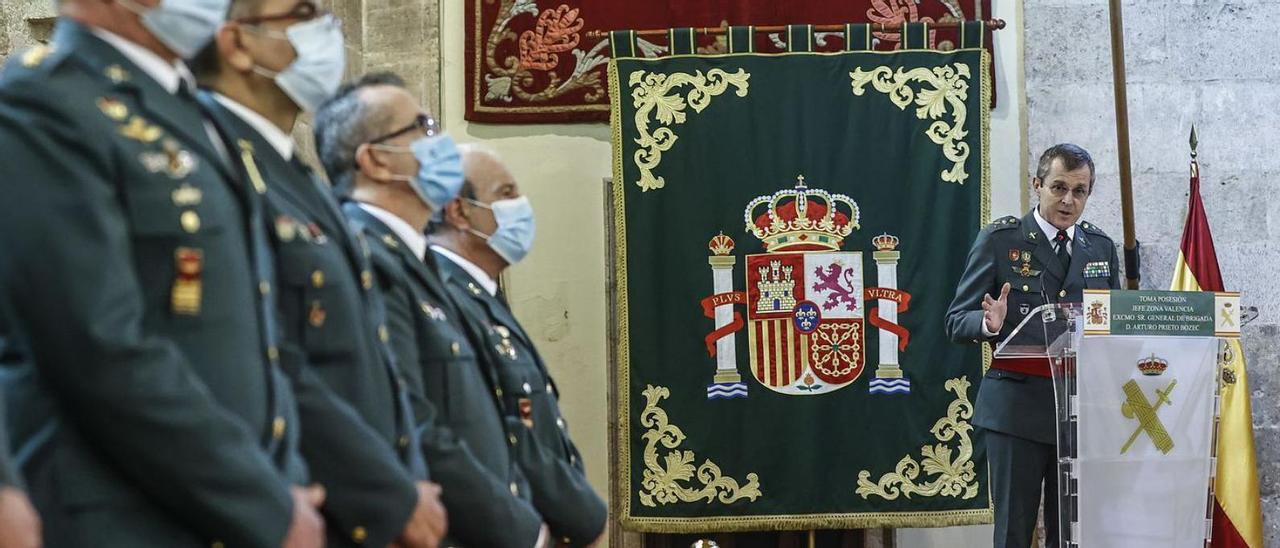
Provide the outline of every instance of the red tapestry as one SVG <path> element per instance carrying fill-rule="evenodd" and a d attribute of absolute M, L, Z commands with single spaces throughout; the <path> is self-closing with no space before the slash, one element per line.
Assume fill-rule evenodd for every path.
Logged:
<path fill-rule="evenodd" d="M 693 2 L 682 0 L 623 2 L 612 0 L 466 0 L 467 121 L 498 123 L 607 122 L 609 109 L 606 69 L 610 54 L 607 37 L 587 38 L 591 30 L 662 29 L 673 27 L 711 27 L 733 25 L 756 25 L 933 22 L 990 18 L 990 0 L 849 0 L 845 2 L 769 0 L 726 0 Z M 756 52 L 786 52 L 785 33 L 760 33 L 756 36 Z M 813 43 L 814 51 L 836 51 L 844 48 L 843 34 L 818 32 Z M 952 49 L 958 41 L 954 28 L 930 31 L 930 48 Z M 667 38 L 640 39 L 641 52 L 653 58 L 667 54 Z M 699 53 L 727 52 L 724 36 L 699 36 Z M 896 50 L 901 38 L 900 33 L 874 33 L 875 50 Z"/>

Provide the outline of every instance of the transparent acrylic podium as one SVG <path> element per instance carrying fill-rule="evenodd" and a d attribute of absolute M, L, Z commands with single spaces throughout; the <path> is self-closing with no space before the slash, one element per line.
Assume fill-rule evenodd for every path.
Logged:
<path fill-rule="evenodd" d="M 1218 403 L 1218 338 L 1210 337 L 1085 336 L 1083 307 L 1077 303 L 1051 303 L 1032 310 L 1009 336 L 998 345 L 995 358 L 1048 358 L 1053 381 L 1057 423 L 1059 516 L 1045 516 L 1045 520 L 1058 518 L 1061 546 L 1088 548 L 1203 548 L 1211 535 L 1212 495 Z"/>

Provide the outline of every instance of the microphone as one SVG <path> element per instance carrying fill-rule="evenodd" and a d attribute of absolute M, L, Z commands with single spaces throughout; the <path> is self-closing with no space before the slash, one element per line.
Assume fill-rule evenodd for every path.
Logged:
<path fill-rule="evenodd" d="M 1046 294 L 1044 287 L 1044 269 L 1042 269 L 1038 276 L 1041 297 L 1044 304 L 1051 304 L 1048 294 Z M 1047 308 L 1042 314 L 1042 321 L 1046 323 L 1051 323 L 1057 320 L 1056 313 L 1054 308 Z"/>
<path fill-rule="evenodd" d="M 1042 299 L 1045 304 L 1050 304 L 1049 295 L 1045 292 L 1044 285 L 1044 269 L 1042 269 L 1038 275 L 1038 279 L 1040 288 L 1040 292 Z"/>

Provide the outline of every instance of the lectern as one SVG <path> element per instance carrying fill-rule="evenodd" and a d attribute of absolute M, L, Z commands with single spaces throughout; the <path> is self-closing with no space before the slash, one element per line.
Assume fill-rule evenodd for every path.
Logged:
<path fill-rule="evenodd" d="M 1239 293 L 1085 290 L 1082 303 L 1052 303 L 1033 310 L 997 348 L 995 356 L 1003 358 L 1047 358 L 1052 373 L 1057 414 L 1059 516 L 1045 516 L 1059 521 L 1062 546 L 1089 548 L 1203 548 L 1211 532 L 1212 505 L 1221 358 L 1225 339 L 1240 336 Z"/>

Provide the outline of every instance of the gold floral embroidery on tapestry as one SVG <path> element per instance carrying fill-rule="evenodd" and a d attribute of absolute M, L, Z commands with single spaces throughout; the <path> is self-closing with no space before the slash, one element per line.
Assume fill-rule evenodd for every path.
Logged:
<path fill-rule="evenodd" d="M 635 141 L 639 146 L 634 155 L 634 160 L 640 172 L 640 179 L 636 182 L 644 192 L 665 187 L 665 179 L 661 176 L 655 176 L 653 172 L 661 162 L 662 153 L 669 150 L 678 138 L 670 126 L 682 124 L 687 120 L 686 107 L 691 107 L 698 114 L 710 105 L 712 98 L 721 94 L 731 85 L 736 88 L 735 94 L 739 97 L 747 97 L 749 75 L 740 68 L 733 74 L 717 68 L 706 72 L 661 74 L 635 71 L 630 74 L 628 82 L 635 110 L 635 123 L 638 135 Z M 650 131 L 650 119 L 651 115 L 662 126 Z M 688 86 L 687 99 L 681 96 L 681 87 Z"/>
<path fill-rule="evenodd" d="M 972 459 L 973 447 L 970 435 L 973 427 L 969 420 L 973 414 L 973 407 L 966 394 L 970 384 L 967 378 L 959 377 L 945 381 L 944 387 L 958 396 L 948 407 L 947 415 L 939 419 L 930 431 L 940 443 L 922 446 L 920 462 L 910 455 L 903 457 L 896 466 L 894 472 L 884 474 L 874 483 L 869 480 L 871 473 L 865 469 L 859 472 L 856 493 L 866 499 L 873 495 L 889 500 L 895 500 L 900 496 L 945 497 L 970 499 L 976 496 L 979 488 Z M 921 472 L 930 477 L 929 481 L 920 481 Z M 953 448 L 946 442 L 957 441 L 957 447 Z"/>
<path fill-rule="evenodd" d="M 952 66 L 907 69 L 900 68 L 895 72 L 888 67 L 882 66 L 869 71 L 859 68 L 849 74 L 852 80 L 852 91 L 855 96 L 862 96 L 869 82 L 877 91 L 887 94 L 894 105 L 903 111 L 912 102 L 916 105 L 915 116 L 921 120 L 933 120 L 925 132 L 932 142 L 941 146 L 944 157 L 953 163 L 952 167 L 941 172 L 942 181 L 963 184 L 970 177 L 963 167 L 970 154 L 970 145 L 964 141 L 968 134 L 964 128 L 967 115 L 966 103 L 970 74 L 969 66 L 960 62 Z M 913 81 L 923 84 L 918 91 L 909 86 Z M 943 118 L 949 115 L 950 121 Z"/>
<path fill-rule="evenodd" d="M 640 424 L 648 430 L 641 436 L 645 443 L 643 459 L 646 468 L 643 473 L 642 489 L 638 494 L 642 505 L 653 507 L 680 502 L 692 502 L 705 499 L 708 504 L 718 499 L 720 503 L 729 504 L 744 498 L 753 501 L 761 496 L 757 473 L 747 473 L 745 485 L 740 485 L 734 478 L 723 476 L 718 466 L 708 459 L 694 469 L 695 454 L 691 451 L 682 451 L 678 449 L 686 437 L 680 428 L 669 423 L 666 412 L 657 405 L 669 396 L 671 391 L 665 387 L 648 385 L 642 393 L 647 403 L 640 416 Z M 659 462 L 658 444 L 670 450 Z"/>

